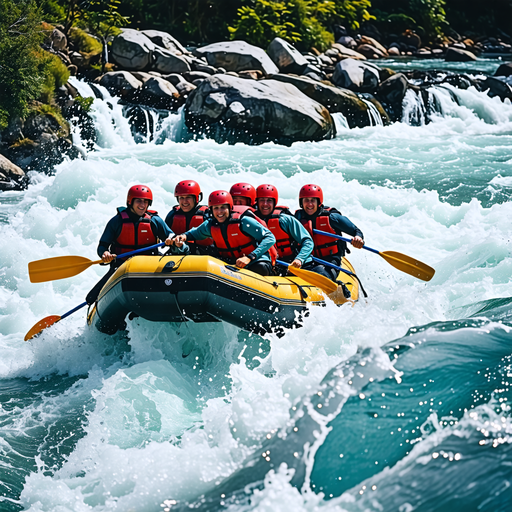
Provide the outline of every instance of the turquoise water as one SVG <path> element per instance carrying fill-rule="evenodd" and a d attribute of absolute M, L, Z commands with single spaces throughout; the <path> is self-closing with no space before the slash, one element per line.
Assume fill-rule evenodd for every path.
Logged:
<path fill-rule="evenodd" d="M 467 510 L 506 511 L 511 501 L 511 329 L 512 107 L 474 90 L 432 89 L 443 109 L 429 124 L 409 125 L 412 114 L 421 110 L 414 97 L 407 97 L 404 122 L 348 131 L 339 118 L 336 140 L 280 146 L 219 145 L 211 141 L 181 142 L 181 115 L 172 115 L 160 129 L 160 143 L 135 144 L 115 97 L 93 103 L 99 146 L 85 161 L 63 162 L 54 176 L 32 175 L 28 191 L 1 193 L 0 355 L 0 509 L 8 511 L 129 511 L 188 510 L 188 503 L 201 510 L 260 511 Z M 28 281 L 27 264 L 33 260 L 72 253 L 94 259 L 100 233 L 133 182 L 148 183 L 155 194 L 154 207 L 164 216 L 174 203 L 173 186 L 185 177 L 198 180 L 205 194 L 238 181 L 275 184 L 283 203 L 296 209 L 298 188 L 309 181 L 323 186 L 326 204 L 337 207 L 362 229 L 369 247 L 402 252 L 434 266 L 437 275 L 427 284 L 400 272 L 372 253 L 354 250 L 350 257 L 370 297 L 352 307 L 314 308 L 302 329 L 288 331 L 284 337 L 250 335 L 227 324 L 160 325 L 137 319 L 128 322 L 127 331 L 110 337 L 86 328 L 83 309 L 62 321 L 31 342 L 22 341 L 30 326 L 45 316 L 65 313 L 80 303 L 105 270 L 96 266 L 71 279 L 34 285 Z"/>

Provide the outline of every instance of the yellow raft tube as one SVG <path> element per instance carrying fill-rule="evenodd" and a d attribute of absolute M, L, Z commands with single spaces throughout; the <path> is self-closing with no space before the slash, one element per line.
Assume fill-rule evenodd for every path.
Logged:
<path fill-rule="evenodd" d="M 283 329 L 301 325 L 303 316 L 307 315 L 308 305 L 325 305 L 326 296 L 322 290 L 305 280 L 295 276 L 279 277 L 275 276 L 263 277 L 248 270 L 240 269 L 210 256 L 134 256 L 118 268 L 102 289 L 95 304 L 88 313 L 88 323 L 102 332 L 111 334 L 124 327 L 127 315 L 138 316 L 150 321 L 161 322 L 212 322 L 225 321 L 245 330 L 259 334 L 271 332 L 282 333 Z M 351 294 L 350 302 L 358 300 L 359 288 L 357 279 L 340 272 L 339 281 L 345 283 Z M 337 303 L 347 302 L 342 293 L 335 293 L 330 296 Z M 353 273 L 354 269 L 344 257 L 341 266 Z"/>

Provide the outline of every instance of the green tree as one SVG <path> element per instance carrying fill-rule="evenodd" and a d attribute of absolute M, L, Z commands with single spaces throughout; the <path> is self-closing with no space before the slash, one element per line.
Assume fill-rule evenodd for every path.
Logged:
<path fill-rule="evenodd" d="M 410 10 L 414 17 L 425 32 L 428 38 L 432 39 L 443 34 L 444 30 L 447 26 L 445 7 L 446 3 L 445 0 L 410 0 Z"/>
<path fill-rule="evenodd" d="M 8 117 L 15 116 L 25 117 L 28 112 L 29 103 L 38 97 L 46 75 L 46 68 L 48 60 L 40 48 L 40 44 L 44 36 L 40 28 L 40 11 L 34 0 L 1 0 L 0 5 L 0 113 L 1 122 L 5 126 Z"/>
<path fill-rule="evenodd" d="M 238 9 L 237 17 L 233 26 L 229 28 L 232 39 L 242 39 L 259 46 L 265 47 L 277 36 L 297 45 L 301 50 L 309 50 L 312 46 L 323 51 L 333 43 L 333 35 L 330 29 L 335 23 L 345 23 L 349 28 L 357 29 L 362 21 L 373 19 L 368 10 L 371 5 L 370 0 L 289 0 L 285 1 L 267 0 L 250 0 Z"/>
<path fill-rule="evenodd" d="M 103 46 L 102 61 L 102 68 L 103 72 L 108 61 L 108 43 L 111 37 L 119 33 L 119 27 L 126 26 L 129 24 L 129 20 L 120 14 L 118 10 L 120 4 L 120 0 L 89 0 L 90 9 L 84 13 L 84 21 L 90 28 L 94 34 L 100 38 Z"/>
<path fill-rule="evenodd" d="M 351 30 L 357 30 L 362 22 L 374 19 L 374 17 L 370 14 L 369 10 L 371 7 L 371 0 L 336 0 L 336 15 L 342 23 L 345 23 Z"/>

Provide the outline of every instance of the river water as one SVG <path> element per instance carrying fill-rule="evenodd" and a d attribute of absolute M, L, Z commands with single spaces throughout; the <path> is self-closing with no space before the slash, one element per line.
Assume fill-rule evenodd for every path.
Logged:
<path fill-rule="evenodd" d="M 184 143 L 180 113 L 166 119 L 154 138 L 144 133 L 136 145 L 116 98 L 96 99 L 92 108 L 99 142 L 87 159 L 62 163 L 53 177 L 35 173 L 26 192 L 1 192 L 0 319 L 0 511 L 75 512 L 189 510 L 188 503 L 200 510 L 259 511 L 506 511 L 512 502 L 511 331 L 512 105 L 473 90 L 446 86 L 432 89 L 442 110 L 424 125 L 417 97 L 407 96 L 403 123 L 348 130 L 341 115 L 337 117 L 338 136 L 329 141 L 278 146 L 219 145 L 207 139 Z M 226 324 L 161 325 L 138 319 L 128 322 L 126 331 L 109 337 L 87 327 L 83 308 L 28 343 L 22 339 L 33 323 L 50 314 L 61 315 L 80 303 L 105 269 L 95 265 L 74 278 L 41 284 L 30 284 L 26 265 L 32 260 L 70 254 L 96 259 L 96 246 L 104 225 L 124 201 L 128 186 L 142 181 L 154 189 L 154 207 L 163 217 L 174 204 L 173 186 L 185 177 L 197 180 L 206 194 L 240 181 L 275 184 L 282 203 L 296 209 L 298 191 L 305 182 L 322 185 L 326 204 L 338 208 L 363 230 L 368 247 L 405 253 L 436 268 L 432 282 L 421 282 L 389 266 L 380 256 L 354 249 L 350 258 L 370 297 L 353 306 L 313 308 L 303 328 L 287 331 L 284 337 L 251 335 Z M 485 60 L 459 71 L 492 74 L 500 62 Z M 387 65 L 411 69 L 414 63 L 393 61 Z M 417 66 L 443 67 L 441 61 Z M 91 89 L 77 83 L 84 95 Z"/>

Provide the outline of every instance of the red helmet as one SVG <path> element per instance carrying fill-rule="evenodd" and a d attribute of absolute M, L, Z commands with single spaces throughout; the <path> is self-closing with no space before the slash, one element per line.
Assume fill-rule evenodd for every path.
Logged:
<path fill-rule="evenodd" d="M 211 193 L 208 200 L 208 206 L 211 207 L 217 205 L 228 204 L 231 211 L 233 208 L 233 201 L 232 197 L 230 193 L 224 190 L 218 190 Z"/>
<path fill-rule="evenodd" d="M 255 188 L 251 185 L 247 183 L 236 183 L 231 187 L 230 192 L 231 196 L 247 197 L 250 201 L 250 204 L 253 205 L 256 200 L 256 192 Z"/>
<path fill-rule="evenodd" d="M 317 185 L 312 184 L 308 184 L 303 186 L 300 191 L 299 196 L 299 203 L 302 208 L 302 198 L 318 198 L 319 202 L 319 207 L 323 202 L 323 193 L 321 188 Z"/>
<path fill-rule="evenodd" d="M 277 189 L 273 185 L 267 184 L 263 184 L 259 186 L 258 186 L 256 190 L 256 195 L 257 199 L 262 198 L 271 198 L 275 200 L 274 206 L 277 205 L 278 199 L 278 193 Z"/>
<path fill-rule="evenodd" d="M 175 197 L 182 196 L 191 195 L 195 196 L 196 200 L 196 204 L 200 202 L 203 196 L 200 187 L 198 183 L 192 180 L 185 180 L 178 183 L 175 188 L 174 195 Z"/>
<path fill-rule="evenodd" d="M 149 205 L 151 205 L 153 200 L 153 195 L 151 189 L 145 185 L 138 184 L 140 185 L 135 185 L 130 188 L 128 192 L 127 199 L 127 205 L 130 206 L 134 198 L 146 199 L 150 200 L 149 201 Z"/>

